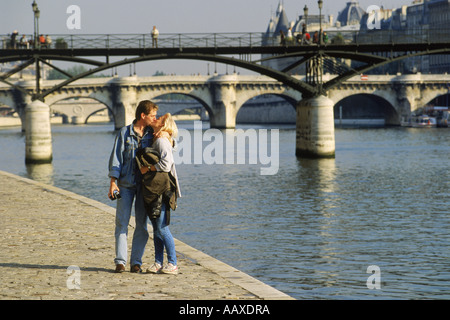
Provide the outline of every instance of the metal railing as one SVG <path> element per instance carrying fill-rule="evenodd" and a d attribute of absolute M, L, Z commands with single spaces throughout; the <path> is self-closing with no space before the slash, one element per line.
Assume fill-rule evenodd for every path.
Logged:
<path fill-rule="evenodd" d="M 282 44 L 279 35 L 269 36 L 265 33 L 180 33 L 174 34 L 168 33 L 159 35 L 157 48 L 186 48 L 209 47 L 253 47 L 287 45 L 301 45 L 295 33 L 292 40 L 288 39 Z M 450 33 L 443 29 L 433 30 L 409 30 L 378 30 L 356 31 L 326 31 L 329 40 L 324 45 L 335 44 L 365 44 L 418 43 L 450 43 Z M 50 34 L 52 41 L 51 45 L 40 45 L 42 49 L 50 48 L 63 49 L 89 49 L 152 48 L 152 39 L 151 34 Z M 1 43 L 0 49 L 13 48 L 9 35 L 0 35 Z M 27 46 L 19 44 L 20 34 L 16 39 L 16 49 L 34 48 L 32 43 Z M 313 44 L 314 32 L 310 32 L 311 44 Z M 28 35 L 28 39 L 32 39 L 32 36 Z"/>

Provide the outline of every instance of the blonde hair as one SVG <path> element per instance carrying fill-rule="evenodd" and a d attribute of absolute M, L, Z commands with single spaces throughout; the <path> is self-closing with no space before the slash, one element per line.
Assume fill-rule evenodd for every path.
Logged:
<path fill-rule="evenodd" d="M 176 137 L 178 133 L 178 129 L 176 124 L 171 114 L 170 113 L 166 113 L 166 114 L 162 116 L 163 120 L 163 125 L 160 131 L 165 131 L 172 137 Z"/>

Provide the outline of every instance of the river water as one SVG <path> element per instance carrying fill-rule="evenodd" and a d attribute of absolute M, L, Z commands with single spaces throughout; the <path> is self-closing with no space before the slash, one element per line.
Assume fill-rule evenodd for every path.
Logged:
<path fill-rule="evenodd" d="M 260 175 L 261 164 L 179 164 L 177 168 L 183 196 L 179 201 L 179 208 L 172 214 L 171 231 L 176 238 L 298 299 L 450 299 L 450 204 L 449 181 L 450 129 L 396 128 L 370 129 L 336 129 L 336 158 L 319 160 L 296 159 L 295 154 L 295 126 L 238 126 L 245 130 L 279 128 L 279 169 L 277 175 Z M 57 186 L 114 206 L 106 196 L 108 187 L 107 164 L 115 134 L 112 124 L 78 125 L 52 125 L 54 162 L 49 165 L 25 166 L 24 136 L 18 128 L 0 129 L 0 169 Z M 180 122 L 179 126 L 193 132 L 193 122 Z M 114 257 L 111 251 L 111 265 Z"/>

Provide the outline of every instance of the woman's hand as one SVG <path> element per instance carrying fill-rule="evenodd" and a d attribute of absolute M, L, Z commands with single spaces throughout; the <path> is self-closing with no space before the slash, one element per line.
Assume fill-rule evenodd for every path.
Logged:
<path fill-rule="evenodd" d="M 157 171 L 154 165 L 151 165 L 150 168 L 146 167 L 144 167 L 144 166 L 140 168 L 141 173 L 144 174 L 145 174 L 150 171 Z"/>

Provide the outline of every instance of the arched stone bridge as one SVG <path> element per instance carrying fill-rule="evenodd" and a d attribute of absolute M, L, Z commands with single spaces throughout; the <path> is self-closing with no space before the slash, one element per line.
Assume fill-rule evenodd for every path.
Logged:
<path fill-rule="evenodd" d="M 78 97 L 91 98 L 105 105 L 114 115 L 115 127 L 119 128 L 132 122 L 135 109 L 140 100 L 152 100 L 164 94 L 177 93 L 186 95 L 198 101 L 208 112 L 210 116 L 211 127 L 220 128 L 235 128 L 237 112 L 248 100 L 261 95 L 270 94 L 283 97 L 296 108 L 298 103 L 302 98 L 301 93 L 275 80 L 265 76 L 258 76 L 230 74 L 232 75 L 199 76 L 118 77 L 112 78 L 85 78 L 72 83 L 52 93 L 46 97 L 45 102 L 50 107 L 61 100 Z M 425 105 L 435 98 L 449 93 L 450 75 L 435 75 L 416 74 L 412 75 L 370 75 L 365 79 L 359 76 L 350 79 L 333 88 L 327 92 L 327 97 L 335 104 L 345 98 L 359 94 L 371 95 L 383 100 L 389 107 L 385 116 L 387 124 L 396 125 L 409 118 L 411 113 Z M 23 120 L 25 116 L 25 106 L 31 102 L 30 96 L 8 86 L 0 84 L 0 102 L 15 108 Z M 80 117 L 83 121 L 98 110 L 77 107 L 62 112 L 70 117 L 75 116 Z M 58 81 L 46 80 L 41 80 L 41 88 L 50 88 Z M 25 88 L 34 89 L 34 81 L 19 83 Z M 323 80 L 330 80 L 335 76 L 325 74 Z"/>

